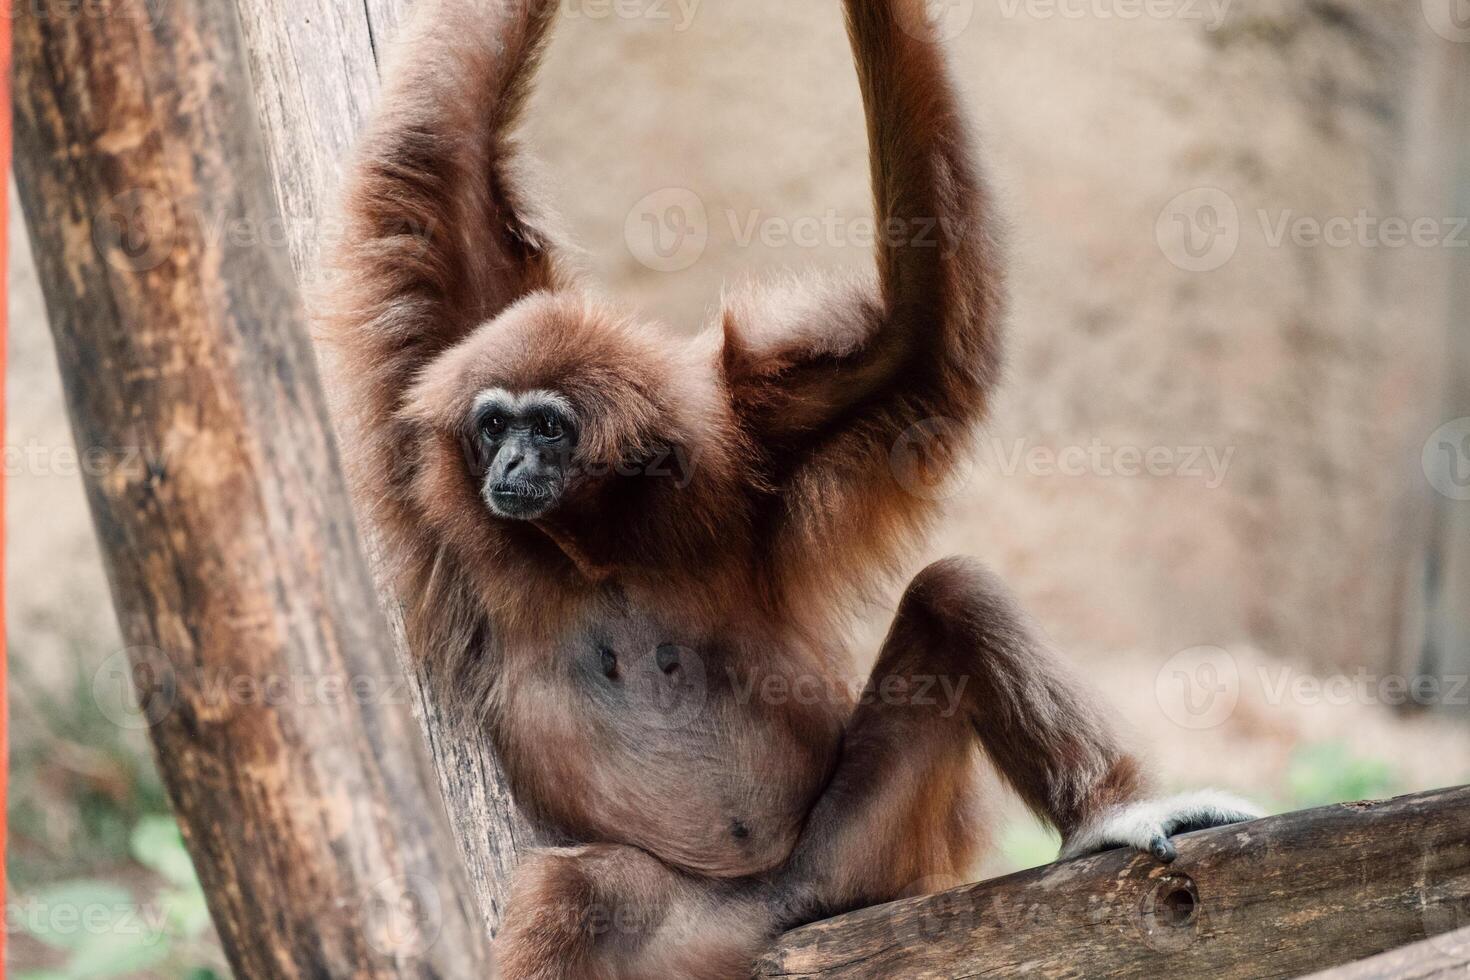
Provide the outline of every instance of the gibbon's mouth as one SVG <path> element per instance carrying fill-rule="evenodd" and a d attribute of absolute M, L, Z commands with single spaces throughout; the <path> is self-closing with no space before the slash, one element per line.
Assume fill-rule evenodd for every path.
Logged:
<path fill-rule="evenodd" d="M 498 515 L 507 518 L 525 520 L 540 516 L 548 510 L 555 501 L 555 495 L 550 487 L 527 482 L 509 481 L 494 484 L 487 487 L 484 495 L 489 506 Z"/>

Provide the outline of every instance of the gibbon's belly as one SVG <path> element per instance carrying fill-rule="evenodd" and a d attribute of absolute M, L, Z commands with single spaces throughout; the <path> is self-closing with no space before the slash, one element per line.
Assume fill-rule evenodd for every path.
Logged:
<path fill-rule="evenodd" d="M 512 684 L 506 719 L 507 763 L 518 788 L 529 783 L 535 813 L 577 840 L 635 845 L 676 866 L 716 877 L 752 875 L 779 866 L 788 857 L 835 758 L 846 705 L 826 677 L 798 673 L 795 656 L 773 656 L 748 639 L 683 637 L 646 615 L 618 613 L 603 616 L 572 632 L 553 657 L 540 657 L 529 675 Z"/>

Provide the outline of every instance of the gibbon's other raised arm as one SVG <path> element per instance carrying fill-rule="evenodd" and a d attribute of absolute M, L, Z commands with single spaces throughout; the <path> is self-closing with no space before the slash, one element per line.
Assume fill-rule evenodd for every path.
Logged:
<path fill-rule="evenodd" d="M 413 463 L 398 412 L 414 378 L 429 361 L 527 293 L 559 285 L 555 250 L 533 197 L 523 191 L 521 168 L 511 130 L 516 125 L 557 6 L 553 0 L 418 0 L 388 70 L 378 111 L 362 140 L 345 195 L 346 234 L 335 261 L 340 278 L 327 330 L 341 356 L 342 381 L 350 391 L 359 431 L 353 433 L 356 469 L 367 499 L 387 508 L 401 498 L 403 471 Z M 380 514 L 391 531 L 394 514 Z"/>
<path fill-rule="evenodd" d="M 491 317 L 529 291 L 553 285 L 555 256 L 536 203 L 523 190 L 514 130 L 530 91 L 532 79 L 558 7 L 552 0 L 419 0 L 387 70 L 380 108 L 360 148 L 356 180 L 348 195 L 352 257 L 369 263 L 388 279 L 382 299 L 416 299 L 448 305 L 439 311 L 455 324 L 432 328 L 457 334 Z"/>
<path fill-rule="evenodd" d="M 782 491 L 795 535 L 792 550 L 803 554 L 853 535 L 881 541 L 912 529 L 932 508 L 932 495 L 906 493 L 889 474 L 893 452 L 903 435 L 926 421 L 961 443 L 984 412 L 986 397 L 999 372 L 1003 282 L 986 187 L 971 152 L 970 135 L 942 51 L 926 18 L 926 0 L 844 0 L 867 119 L 877 228 L 877 285 L 861 288 L 842 284 L 753 293 L 730 300 L 724 313 L 724 368 L 734 403 L 752 438 L 770 457 L 773 484 Z M 930 444 L 927 478 L 939 479 L 965 446 Z"/>
<path fill-rule="evenodd" d="M 996 325 L 1000 297 L 998 267 L 989 236 L 993 231 L 983 179 L 972 158 L 970 136 L 944 54 L 930 25 L 927 0 L 845 0 L 848 23 L 867 120 L 878 241 L 877 260 L 882 326 L 867 348 L 875 361 L 889 354 L 887 381 L 907 357 L 942 360 L 968 377 L 951 381 L 960 388 L 989 383 L 997 367 Z"/>

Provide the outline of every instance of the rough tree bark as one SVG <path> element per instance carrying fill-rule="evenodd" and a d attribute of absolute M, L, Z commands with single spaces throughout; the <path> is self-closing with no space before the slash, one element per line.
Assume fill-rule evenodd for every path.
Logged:
<path fill-rule="evenodd" d="M 405 697 L 358 538 L 292 273 L 282 252 L 263 241 L 279 223 L 263 155 L 238 18 L 229 4 L 128 2 L 25 6 L 15 16 L 17 178 L 44 289 L 77 443 L 87 457 L 86 488 L 140 697 L 140 709 L 228 956 L 239 977 L 478 977 L 490 973 L 489 947 L 456 857 L 435 781 Z M 149 465 L 130 465 L 135 449 Z"/>
<path fill-rule="evenodd" d="M 322 286 L 319 260 L 340 227 L 335 211 L 339 183 L 357 135 L 369 116 L 378 88 L 377 64 L 410 6 L 407 0 L 371 0 L 345 4 L 337 0 L 237 0 L 252 70 L 272 182 L 283 214 L 285 237 L 298 278 L 311 296 Z M 512 803 L 495 751 L 481 731 L 446 720 L 431 697 L 417 660 L 408 649 L 391 585 L 379 580 L 379 594 L 392 622 L 395 648 L 408 675 L 417 714 L 423 724 L 456 837 L 485 922 L 492 935 L 498 926 L 519 850 L 534 840 L 533 832 Z"/>

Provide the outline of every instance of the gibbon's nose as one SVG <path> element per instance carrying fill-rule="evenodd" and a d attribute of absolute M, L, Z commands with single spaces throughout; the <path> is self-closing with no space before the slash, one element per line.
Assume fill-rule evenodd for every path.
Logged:
<path fill-rule="evenodd" d="M 520 449 L 506 449 L 507 455 L 502 472 L 502 478 L 508 478 L 514 475 L 517 471 L 521 469 L 526 459 L 526 453 Z"/>

